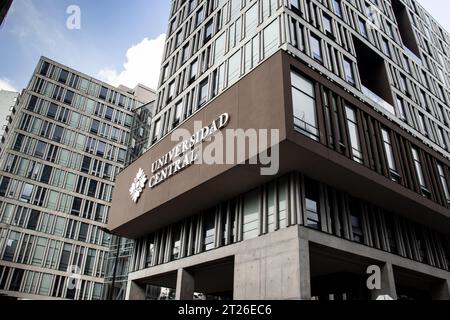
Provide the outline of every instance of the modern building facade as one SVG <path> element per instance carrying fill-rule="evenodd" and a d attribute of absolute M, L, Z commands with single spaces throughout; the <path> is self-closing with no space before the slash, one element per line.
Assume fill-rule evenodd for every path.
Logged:
<path fill-rule="evenodd" d="M 107 267 L 105 279 L 105 286 L 103 298 L 110 300 L 124 300 L 128 281 L 129 268 L 133 250 L 134 241 L 129 239 L 124 238 L 112 235 L 110 249 L 107 258 Z M 149 140 L 151 132 L 151 124 L 154 111 L 154 107 L 156 92 L 150 89 L 152 95 L 146 99 L 152 99 L 150 102 L 134 110 L 133 121 L 130 134 L 130 141 L 128 147 L 128 152 L 126 166 L 130 165 L 145 153 L 149 145 Z"/>
<path fill-rule="evenodd" d="M 16 113 L 5 141 L 0 170 L 0 294 L 19 299 L 101 299 L 111 236 L 106 229 L 115 176 L 126 164 L 128 146 L 133 123 L 134 109 L 141 107 L 148 100 L 132 90 L 120 90 L 46 58 L 41 58 L 27 87 L 23 92 L 16 107 Z"/>
<path fill-rule="evenodd" d="M 0 90 L 0 138 L 2 138 L 1 145 L 4 139 L 2 137 L 9 132 L 9 126 L 12 122 L 13 117 L 15 114 L 15 108 L 19 95 L 19 93 L 11 91 Z M 0 152 L 1 154 L 1 149 Z"/>
<path fill-rule="evenodd" d="M 193 299 L 196 293 L 212 299 L 372 299 L 384 294 L 401 299 L 450 299 L 450 152 L 450 96 L 450 36 L 416 1 L 404 0 L 353 1 L 331 0 L 253 0 L 175 1 L 172 8 L 149 150 L 117 177 L 109 226 L 114 233 L 135 240 L 127 291 L 127 299 L 152 299 L 155 285 L 179 299 Z M 171 137 L 175 129 L 184 129 L 196 136 L 196 121 L 224 130 L 279 129 L 279 141 L 270 143 L 256 153 L 249 152 L 243 162 L 223 165 L 181 164 L 169 154 L 179 146 Z M 258 165 L 250 164 L 259 154 L 280 151 L 280 169 L 275 176 L 262 176 Z M 371 266 L 380 267 L 381 289 L 371 290 L 365 285 Z M 201 139 L 196 145 L 207 148 L 214 142 Z M 181 144 L 183 157 L 190 150 Z M 235 141 L 227 136 L 224 145 Z"/>
<path fill-rule="evenodd" d="M 4 0 L 0 5 L 0 26 L 2 25 L 7 14 L 12 4 L 13 0 Z"/>

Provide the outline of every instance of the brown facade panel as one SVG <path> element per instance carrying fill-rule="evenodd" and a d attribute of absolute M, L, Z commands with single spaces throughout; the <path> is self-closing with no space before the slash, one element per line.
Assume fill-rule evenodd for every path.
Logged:
<path fill-rule="evenodd" d="M 280 51 L 198 112 L 180 127 L 194 134 L 194 120 L 201 120 L 208 125 L 226 111 L 231 118 L 227 129 L 280 129 L 280 176 L 293 171 L 298 171 L 350 194 L 448 233 L 450 229 L 450 212 L 443 202 L 431 201 L 440 197 L 423 197 L 417 181 L 410 147 L 414 144 L 422 154 L 426 151 L 428 156 L 443 163 L 447 173 L 449 161 L 432 150 L 362 102 L 297 60 Z M 177 144 L 167 136 L 154 146 L 140 159 L 119 175 L 114 195 L 109 227 L 115 232 L 126 237 L 136 238 L 173 223 L 261 185 L 275 178 L 260 176 L 259 166 L 245 165 L 192 165 L 153 189 L 146 186 L 137 204 L 131 201 L 128 190 L 139 168 L 151 176 L 151 164 L 171 150 Z M 315 81 L 320 143 L 294 130 L 294 123 L 290 75 L 293 68 Z M 359 130 L 365 165 L 352 161 L 350 136 L 347 127 L 345 108 L 347 104 L 357 110 Z M 401 180 L 396 182 L 390 179 L 381 138 L 380 125 L 392 133 L 392 143 Z M 436 185 L 435 171 L 427 169 L 433 161 L 427 161 L 421 156 L 429 187 L 435 192 L 441 191 Z M 328 92 L 332 129 L 328 125 L 325 116 L 325 103 L 321 93 Z M 339 120 L 334 117 L 331 95 L 337 95 L 336 104 Z M 328 136 L 331 132 L 335 150 L 342 150 L 344 154 L 338 153 L 331 148 Z M 288 215 L 288 222 L 293 224 L 302 218 Z M 294 201 L 289 204 L 289 209 L 305 206 Z M 336 135 L 337 131 L 342 131 L 340 143 Z M 347 227 L 343 225 L 343 231 L 349 236 Z M 433 174 L 434 186 L 429 183 Z M 369 238 L 370 243 L 378 241 Z M 266 204 L 260 203 L 262 209 Z"/>

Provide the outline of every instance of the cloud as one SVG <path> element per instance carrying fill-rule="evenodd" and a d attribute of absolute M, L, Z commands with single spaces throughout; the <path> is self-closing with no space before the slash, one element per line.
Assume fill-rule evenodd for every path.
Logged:
<path fill-rule="evenodd" d="M 5 78 L 1 78 L 0 81 L 0 90 L 12 91 L 16 92 L 19 91 L 15 88 L 13 86 L 9 80 Z"/>
<path fill-rule="evenodd" d="M 166 35 L 162 34 L 154 39 L 145 38 L 139 43 L 128 49 L 126 56 L 126 61 L 123 66 L 123 70 L 119 71 L 114 69 L 102 69 L 98 74 L 98 78 L 114 86 L 124 85 L 128 87 L 133 88 L 139 83 L 147 86 L 153 89 L 157 89 Z"/>

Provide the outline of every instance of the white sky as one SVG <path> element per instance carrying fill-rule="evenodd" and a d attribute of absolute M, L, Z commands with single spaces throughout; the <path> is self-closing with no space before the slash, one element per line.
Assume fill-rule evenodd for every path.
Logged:
<path fill-rule="evenodd" d="M 445 29 L 450 32 L 450 0 L 417 0 Z"/>

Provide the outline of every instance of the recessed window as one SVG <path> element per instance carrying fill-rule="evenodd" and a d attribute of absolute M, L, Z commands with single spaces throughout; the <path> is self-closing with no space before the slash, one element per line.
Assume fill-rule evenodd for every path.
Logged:
<path fill-rule="evenodd" d="M 351 108 L 347 106 L 346 107 L 347 124 L 348 126 L 349 132 L 353 158 L 356 162 L 362 163 L 363 161 L 361 146 L 360 141 L 358 129 L 358 124 L 357 115 L 354 109 Z"/>
<path fill-rule="evenodd" d="M 92 120 L 90 132 L 96 134 L 97 134 L 99 130 L 100 122 L 96 120 Z"/>
<path fill-rule="evenodd" d="M 383 48 L 383 52 L 389 57 L 391 57 L 391 52 L 388 40 L 387 40 L 383 38 L 382 41 Z"/>
<path fill-rule="evenodd" d="M 364 243 L 364 236 L 362 222 L 361 207 L 360 203 L 356 200 L 352 198 L 349 202 L 349 207 L 352 232 L 353 241 L 360 243 Z"/>
<path fill-rule="evenodd" d="M 181 45 L 183 41 L 183 35 L 182 31 L 179 31 L 176 36 L 176 45 L 177 47 Z"/>
<path fill-rule="evenodd" d="M 199 99 L 198 103 L 199 107 L 200 107 L 206 104 L 208 100 L 209 88 L 209 84 L 207 79 L 206 79 L 200 83 L 199 90 Z"/>
<path fill-rule="evenodd" d="M 56 142 L 61 142 L 63 134 L 64 129 L 63 128 L 59 126 L 55 126 L 54 132 L 53 133 L 52 140 Z"/>
<path fill-rule="evenodd" d="M 105 119 L 110 120 L 112 120 L 114 109 L 110 107 L 107 107 L 106 110 L 105 115 Z"/>
<path fill-rule="evenodd" d="M 322 22 L 323 20 L 323 25 L 324 33 L 330 36 L 334 35 L 333 34 L 332 23 L 331 17 L 327 16 L 329 15 L 324 14 L 323 17 Z"/>
<path fill-rule="evenodd" d="M 173 126 L 176 126 L 181 122 L 183 110 L 183 105 L 182 101 L 181 101 L 177 103 L 175 107 L 174 121 Z"/>
<path fill-rule="evenodd" d="M 61 70 L 58 80 L 61 83 L 66 84 L 69 74 L 68 71 L 64 70 Z"/>
<path fill-rule="evenodd" d="M 42 159 L 44 156 L 47 145 L 47 144 L 41 141 L 38 141 L 36 147 L 34 154 L 35 157 Z"/>
<path fill-rule="evenodd" d="M 444 169 L 442 165 L 438 163 L 437 165 L 439 177 L 444 194 L 448 203 L 450 204 L 450 194 L 448 186 L 448 183 L 445 174 Z"/>
<path fill-rule="evenodd" d="M 40 73 L 40 75 L 45 76 L 46 76 L 49 69 L 50 65 L 48 62 L 44 61 L 41 68 Z"/>
<path fill-rule="evenodd" d="M 196 26 L 198 26 L 203 22 L 204 18 L 204 10 L 202 7 L 201 9 L 197 11 L 196 18 Z"/>
<path fill-rule="evenodd" d="M 393 148 L 390 135 L 388 131 L 384 129 L 382 129 L 382 135 L 384 148 L 386 156 L 387 163 L 390 171 L 391 178 L 394 180 L 398 181 L 400 177 L 399 176 L 397 172 L 397 166 L 395 161 Z"/>
<path fill-rule="evenodd" d="M 424 115 L 423 114 L 419 112 L 418 115 L 419 131 L 426 136 L 428 136 L 428 132 L 426 124 Z"/>
<path fill-rule="evenodd" d="M 316 103 L 314 89 L 314 85 L 312 82 L 296 72 L 291 72 L 292 91 L 294 118 L 294 124 L 296 129 L 310 137 L 317 140 L 319 132 L 317 126 Z"/>
<path fill-rule="evenodd" d="M 334 12 L 337 16 L 342 17 L 342 13 L 341 2 L 340 0 L 333 0 L 333 6 Z"/>
<path fill-rule="evenodd" d="M 346 58 L 344 58 L 343 61 L 344 68 L 345 78 L 347 82 L 354 86 L 355 84 L 354 71 L 352 62 Z"/>
<path fill-rule="evenodd" d="M 106 100 L 106 99 L 108 92 L 108 88 L 104 87 L 101 87 L 101 88 L 99 96 L 100 99 Z"/>
<path fill-rule="evenodd" d="M 161 123 L 161 119 L 158 119 L 155 123 L 154 128 L 155 126 L 153 137 L 153 142 L 155 142 L 159 140 L 161 133 L 162 126 Z"/>
<path fill-rule="evenodd" d="M 167 103 L 171 102 L 174 97 L 175 93 L 175 81 L 173 81 L 169 84 L 168 89 Z"/>
<path fill-rule="evenodd" d="M 311 53 L 313 58 L 317 61 L 321 63 L 323 62 L 321 46 L 321 43 L 319 38 L 313 35 L 310 36 Z"/>
<path fill-rule="evenodd" d="M 412 150 L 412 154 L 414 162 L 414 164 L 418 181 L 422 190 L 423 191 L 427 190 L 427 186 L 424 175 L 423 171 L 423 167 L 421 162 L 420 155 L 418 149 L 417 149 L 413 147 Z"/>
<path fill-rule="evenodd" d="M 52 103 L 51 103 L 48 109 L 47 113 L 47 117 L 54 119 L 55 119 L 58 109 L 58 106 L 56 104 Z"/>
<path fill-rule="evenodd" d="M 20 197 L 20 201 L 28 203 L 30 202 L 32 194 L 34 189 L 33 185 L 29 184 L 25 184 L 22 190 Z"/>
<path fill-rule="evenodd" d="M 190 81 L 192 82 L 197 77 L 198 71 L 198 60 L 196 60 L 191 64 L 190 69 Z"/>
<path fill-rule="evenodd" d="M 210 20 L 207 24 L 206 22 L 204 36 L 204 41 L 205 43 L 209 41 L 212 37 L 213 33 L 213 20 Z"/>
<path fill-rule="evenodd" d="M 404 121 L 406 121 L 406 113 L 404 104 L 403 100 L 399 97 L 396 98 L 397 103 L 397 107 L 398 111 L 397 114 L 400 119 Z"/>
<path fill-rule="evenodd" d="M 71 105 L 74 97 L 74 92 L 73 92 L 69 90 L 68 89 L 64 98 L 64 103 L 68 104 L 66 105 Z"/>
<path fill-rule="evenodd" d="M 189 56 L 189 44 L 187 45 L 185 45 L 182 50 L 182 63 L 184 63 L 188 60 Z"/>
<path fill-rule="evenodd" d="M 368 38 L 368 35 L 366 23 L 362 18 L 359 18 L 359 27 L 361 35 L 363 35 L 363 37 Z"/>
<path fill-rule="evenodd" d="M 307 222 L 307 226 L 315 229 L 320 230 L 321 229 L 320 216 L 320 195 L 318 183 L 309 179 L 305 178 L 305 205 Z"/>

